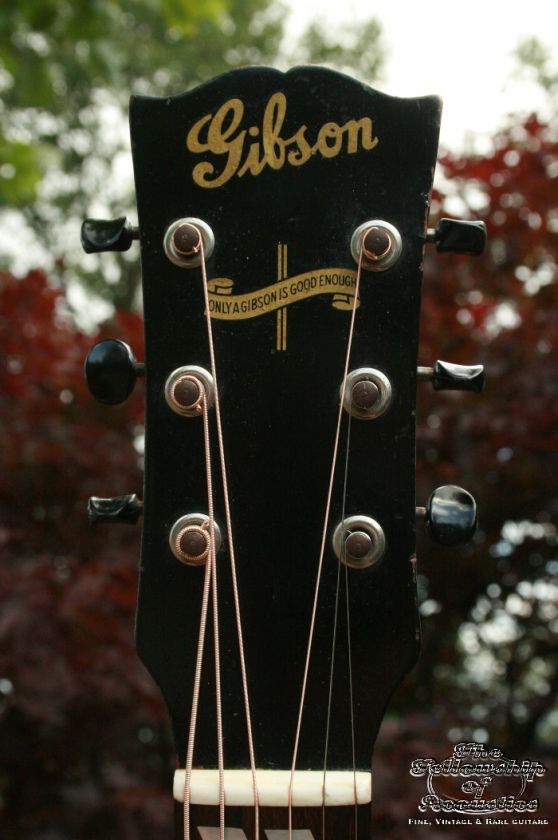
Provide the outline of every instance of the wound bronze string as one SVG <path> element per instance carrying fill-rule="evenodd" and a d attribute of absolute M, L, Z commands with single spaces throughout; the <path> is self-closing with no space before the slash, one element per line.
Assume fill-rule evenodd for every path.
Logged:
<path fill-rule="evenodd" d="M 325 838 L 326 824 L 325 790 L 331 721 L 332 713 L 333 685 L 335 668 L 335 659 L 337 644 L 337 635 L 339 619 L 339 611 L 341 572 L 341 562 L 339 562 L 337 568 L 336 591 L 334 609 L 329 684 L 326 727 L 324 749 L 322 793 L 322 840 Z M 346 503 L 349 465 L 351 422 L 350 413 L 347 419 L 347 427 L 342 495 L 341 516 L 341 523 L 345 522 Z M 354 737 L 350 659 L 350 646 L 348 650 L 349 662 L 349 691 L 352 741 L 354 745 Z M 345 587 L 348 586 L 347 566 L 345 562 Z M 345 545 L 346 534 L 343 540 L 343 556 L 346 552 Z M 353 752 L 353 772 L 355 772 L 354 750 Z M 350 633 L 347 641 L 350 645 Z M 348 601 L 346 601 L 346 608 L 348 611 Z M 347 622 L 350 620 L 347 612 Z M 355 788 L 355 802 L 356 800 L 356 786 Z M 353 776 L 356 784 L 356 775 Z"/>
<path fill-rule="evenodd" d="M 190 840 L 191 835 L 190 816 L 191 782 L 199 701 L 200 688 L 210 591 L 215 568 L 215 541 L 213 504 L 211 457 L 209 426 L 206 395 L 203 383 L 200 381 L 201 406 L 203 419 L 206 478 L 208 493 L 209 543 L 209 556 L 206 564 L 202 600 L 199 632 L 193 686 L 193 692 L 187 748 L 185 766 L 185 776 L 183 800 L 183 820 L 184 840 Z"/>
<path fill-rule="evenodd" d="M 352 661 L 351 635 L 350 612 L 350 590 L 349 586 L 350 580 L 348 565 L 345 563 L 345 593 L 346 615 L 347 643 L 348 670 L 349 706 L 350 718 L 352 761 L 353 777 L 354 799 L 354 840 L 358 840 L 358 815 L 357 792 L 356 761 L 355 731 L 354 718 L 353 680 Z M 349 430 L 350 428 L 350 414 L 349 416 Z M 345 494 L 342 502 L 345 502 Z"/>
<path fill-rule="evenodd" d="M 209 291 L 202 236 L 201 239 L 201 269 L 210 362 L 210 368 L 214 384 L 214 403 L 220 470 L 222 485 L 228 548 L 230 561 L 233 596 L 238 643 L 243 695 L 247 732 L 247 739 L 254 800 L 255 840 L 259 840 L 259 799 L 257 783 L 255 754 L 244 646 L 240 600 L 238 588 L 236 562 L 229 495 L 218 379 L 209 301 Z M 224 840 L 224 771 L 220 764 L 220 832 Z M 220 735 L 220 747 L 222 753 L 222 735 Z"/>
<path fill-rule="evenodd" d="M 336 468 L 337 463 L 341 425 L 343 410 L 343 399 L 340 397 L 333 448 L 332 461 L 329 479 L 319 557 L 317 567 L 316 582 L 312 607 L 306 655 L 301 690 L 301 694 L 295 734 L 288 792 L 288 840 L 292 840 L 292 804 L 293 788 L 305 702 L 312 646 L 314 635 L 324 556 L 327 537 Z M 344 394 L 347 380 L 354 330 L 356 310 L 358 302 L 363 257 L 361 249 L 356 280 L 345 359 L 341 393 Z"/>

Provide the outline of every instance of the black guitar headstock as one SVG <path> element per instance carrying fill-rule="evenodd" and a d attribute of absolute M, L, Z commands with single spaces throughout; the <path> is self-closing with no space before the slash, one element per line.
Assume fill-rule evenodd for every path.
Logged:
<path fill-rule="evenodd" d="M 293 836 L 330 838 L 354 835 L 354 819 L 367 820 L 373 745 L 388 699 L 417 659 L 420 639 L 415 576 L 415 401 L 417 380 L 430 379 L 436 389 L 480 390 L 483 370 L 440 362 L 416 371 L 423 250 L 430 241 L 441 251 L 480 252 L 485 239 L 482 225 L 443 220 L 435 232 L 426 227 L 441 111 L 438 98 L 401 99 L 387 96 L 333 71 L 312 67 L 283 73 L 263 68 L 234 71 L 177 98 L 132 98 L 131 123 L 142 261 L 146 344 L 144 368 L 125 344 L 104 342 L 93 349 L 85 368 L 95 397 L 109 404 L 125 399 L 138 376 L 145 374 L 146 434 L 142 559 L 137 619 L 137 651 L 162 690 L 171 715 L 179 763 L 186 770 L 187 804 L 217 806 L 219 785 L 210 769 L 221 767 L 226 803 L 246 807 L 226 820 L 228 825 L 246 828 L 254 799 L 267 808 L 267 837 Z M 436 491 L 421 512 L 433 537 L 449 545 L 470 538 L 476 523 L 475 503 L 466 492 L 452 486 Z M 86 248 L 127 248 L 138 234 L 123 218 L 110 223 L 88 220 L 82 233 Z M 137 497 L 91 500 L 92 520 L 133 521 L 143 512 Z M 220 824 L 210 809 L 192 820 L 192 836 L 214 837 L 204 825 Z M 312 822 L 312 809 L 321 814 L 325 766 L 327 819 Z M 213 621 L 217 614 L 220 649 L 216 670 Z M 177 775 L 176 796 L 183 798 L 184 774 Z"/>

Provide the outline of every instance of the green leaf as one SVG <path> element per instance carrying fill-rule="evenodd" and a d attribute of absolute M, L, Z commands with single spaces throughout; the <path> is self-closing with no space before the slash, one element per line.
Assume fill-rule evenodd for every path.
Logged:
<path fill-rule="evenodd" d="M 197 29 L 200 22 L 204 20 L 215 20 L 225 12 L 227 4 L 222 0 L 178 0 L 164 0 L 161 4 L 161 11 L 169 29 L 184 35 L 193 35 Z"/>
<path fill-rule="evenodd" d="M 10 142 L 0 135 L 0 158 L 2 162 L 0 166 L 0 206 L 10 205 L 15 206 L 21 206 L 32 202 L 36 197 L 37 188 L 42 174 L 40 163 L 40 155 L 34 146 L 18 142 Z"/>

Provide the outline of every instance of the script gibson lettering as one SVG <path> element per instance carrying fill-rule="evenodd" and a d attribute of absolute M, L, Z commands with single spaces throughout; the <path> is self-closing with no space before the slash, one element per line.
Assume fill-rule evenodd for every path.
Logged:
<path fill-rule="evenodd" d="M 261 127 L 256 124 L 243 129 L 244 103 L 238 98 L 229 99 L 216 112 L 205 115 L 192 126 L 187 135 L 186 144 L 189 151 L 195 154 L 225 155 L 224 164 L 220 170 L 211 161 L 203 160 L 193 167 L 192 176 L 195 183 L 202 188 L 216 188 L 230 180 L 233 176 L 242 177 L 248 173 L 256 177 L 267 167 L 277 171 L 287 163 L 292 166 L 302 166 L 318 153 L 323 158 L 334 158 L 344 149 L 349 155 L 361 150 L 373 150 L 379 141 L 373 130 L 373 120 L 369 117 L 349 120 L 342 125 L 332 122 L 325 122 L 319 129 L 312 143 L 308 136 L 308 126 L 302 125 L 289 137 L 281 137 L 287 110 L 287 97 L 278 91 L 270 97 L 265 108 Z"/>

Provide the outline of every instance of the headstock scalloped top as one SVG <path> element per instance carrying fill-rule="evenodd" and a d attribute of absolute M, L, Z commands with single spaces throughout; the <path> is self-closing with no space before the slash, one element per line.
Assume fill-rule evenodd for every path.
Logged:
<path fill-rule="evenodd" d="M 162 690 L 171 715 L 180 767 L 185 764 L 204 583 L 203 522 L 208 506 L 204 421 L 192 410 L 200 380 L 208 398 L 213 384 L 202 267 L 205 263 L 228 485 L 256 766 L 269 771 L 290 771 L 306 661 L 308 670 L 296 767 L 322 772 L 327 731 L 327 769 L 369 774 L 374 741 L 388 700 L 418 656 L 420 635 L 415 584 L 415 400 L 417 380 L 430 379 L 436 389 L 480 390 L 483 369 L 440 363 L 416 370 L 423 248 L 429 240 L 441 251 L 481 252 L 485 235 L 481 224 L 442 220 L 435 232 L 427 229 L 427 213 L 436 155 L 441 105 L 437 97 L 392 98 L 333 71 L 309 66 L 283 74 L 263 67 L 234 71 L 173 99 L 132 97 L 131 125 L 142 260 L 146 346 L 144 367 L 121 342 L 103 342 L 92 350 L 85 368 L 93 395 L 105 403 L 120 403 L 132 390 L 136 376 L 145 374 L 146 435 L 142 557 L 137 619 L 137 651 Z M 214 399 L 206 414 L 214 481 L 214 518 L 223 538 L 217 563 L 224 765 L 227 771 L 251 767 L 229 548 Z M 466 492 L 452 486 L 435 492 L 422 512 L 433 537 L 449 545 L 471 537 L 477 519 L 473 501 Z M 207 629 L 193 766 L 217 767 L 215 692 L 212 633 Z M 82 232 L 85 250 L 125 250 L 139 234 L 124 218 L 111 222 L 87 221 Z M 91 520 L 136 522 L 143 508 L 136 496 L 90 500 Z M 338 444 L 325 543 L 321 547 L 337 428 Z M 310 657 L 307 649 L 320 557 L 321 569 Z M 271 827 L 286 828 L 285 808 L 278 808 Z M 298 822 L 305 829 L 312 818 L 305 812 Z M 341 830 L 326 825 L 324 839 Z M 350 341 L 348 376 L 343 375 Z"/>

